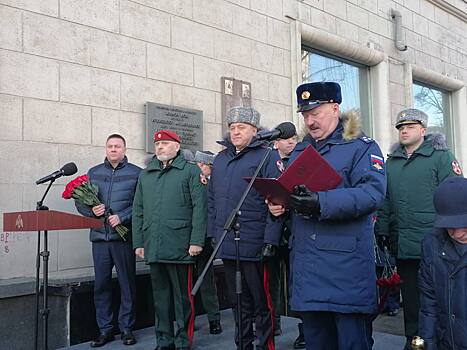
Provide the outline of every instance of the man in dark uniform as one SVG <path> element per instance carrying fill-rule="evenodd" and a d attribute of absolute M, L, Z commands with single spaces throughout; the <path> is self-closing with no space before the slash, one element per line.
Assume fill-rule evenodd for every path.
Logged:
<path fill-rule="evenodd" d="M 136 340 L 132 332 L 135 322 L 135 257 L 131 241 L 131 233 L 123 240 L 115 230 L 115 226 L 122 224 L 129 228 L 131 227 L 132 207 L 136 185 L 141 168 L 128 162 L 126 155 L 126 142 L 123 136 L 115 133 L 107 137 L 106 146 L 106 157 L 103 164 L 99 164 L 88 171 L 88 176 L 91 183 L 99 188 L 98 197 L 102 204 L 90 208 L 86 205 L 75 202 L 76 207 L 81 214 L 91 217 L 106 217 L 105 227 L 90 230 L 90 239 L 92 243 L 92 251 L 95 275 L 94 294 L 94 302 L 96 310 L 96 317 L 100 332 L 99 337 L 91 342 L 91 347 L 101 347 L 114 338 L 112 321 L 113 317 L 112 306 L 112 270 L 115 265 L 121 293 L 120 309 L 118 319 L 122 341 L 126 346 L 135 344 Z"/>
<path fill-rule="evenodd" d="M 216 285 L 212 265 L 208 270 L 200 287 L 199 292 L 203 307 L 207 315 L 211 334 L 219 334 L 223 331 L 220 321 L 221 317 L 219 309 L 219 304 Z M 212 152 L 206 151 L 204 152 L 196 151 L 193 161 L 197 164 L 201 171 L 200 177 L 201 183 L 207 187 L 212 170 L 212 166 L 215 156 Z M 203 251 L 197 258 L 196 265 L 196 269 L 198 273 L 202 272 L 212 252 L 212 245 L 211 238 L 207 237 Z"/>
<path fill-rule="evenodd" d="M 155 157 L 141 173 L 136 190 L 133 209 L 133 225 L 135 253 L 146 261 L 150 267 L 155 313 L 155 325 L 158 350 L 181 349 L 191 349 L 194 327 L 194 303 L 191 295 L 192 283 L 192 271 L 195 258 L 202 252 L 206 231 L 206 190 L 200 180 L 200 169 L 194 164 L 188 163 L 180 153 L 180 136 L 169 130 L 162 130 L 154 134 L 155 148 Z M 178 327 L 174 333 L 174 322 Z"/>
<path fill-rule="evenodd" d="M 381 152 L 375 141 L 363 134 L 356 116 L 351 114 L 341 115 L 339 105 L 342 100 L 340 85 L 333 82 L 301 84 L 297 89 L 298 111 L 302 113 L 305 125 L 319 152 L 342 177 L 342 181 L 336 188 L 327 191 L 313 192 L 302 185 L 296 188 L 289 202 L 292 215 L 292 238 L 291 265 L 292 277 L 291 308 L 302 315 L 307 349 L 320 350 L 338 349 L 353 350 L 370 350 L 373 344 L 371 317 L 376 309 L 376 280 L 372 215 L 382 205 L 386 189 L 384 162 Z M 296 146 L 289 162 L 292 163 L 311 141 L 306 140 Z M 269 202 L 269 210 L 276 216 L 284 214 L 286 208 Z"/>
<path fill-rule="evenodd" d="M 274 335 L 281 335 L 281 311 L 284 307 L 284 300 L 288 304 L 288 287 L 289 265 L 289 242 L 291 223 L 288 217 L 284 223 L 278 250 L 276 255 L 268 260 L 270 275 L 270 289 L 275 312 L 274 319 Z M 287 166 L 291 154 L 297 144 L 297 135 L 286 139 L 277 139 L 274 143 L 274 147 L 280 158 L 279 168 L 282 173 Z M 298 335 L 293 344 L 293 349 L 305 349 L 305 340 L 303 332 L 303 322 L 298 323 Z M 288 315 L 300 318 L 299 314 L 293 312 Z M 285 286 L 283 281 L 286 281 Z"/>
<path fill-rule="evenodd" d="M 268 280 L 268 270 L 266 265 L 262 263 L 263 257 L 272 255 L 273 247 L 278 245 L 281 231 L 282 220 L 275 219 L 268 214 L 268 209 L 262 197 L 253 188 L 244 201 L 238 221 L 240 234 L 240 267 L 242 275 L 242 330 L 238 329 L 237 322 L 235 340 L 238 345 L 241 336 L 243 346 L 240 350 L 252 350 L 254 346 L 253 322 L 255 322 L 257 343 L 256 349 L 274 349 L 274 343 L 272 319 L 272 304 L 267 284 Z M 267 150 L 266 143 L 255 139 L 261 115 L 252 107 L 234 107 L 227 112 L 226 119 L 230 133 L 227 139 L 218 143 L 226 147 L 215 158 L 208 190 L 208 235 L 218 240 L 223 232 L 223 228 L 229 216 L 238 203 L 248 184 L 243 178 L 252 176 Z M 226 281 L 231 305 L 236 305 L 236 261 L 234 232 L 229 232 L 219 250 L 219 257 L 223 259 Z M 277 177 L 279 173 L 276 162 L 279 158 L 272 154 L 259 173 L 260 177 Z"/>
<path fill-rule="evenodd" d="M 284 305 L 283 301 L 284 295 L 282 288 L 282 283 L 284 279 L 283 272 L 283 268 L 288 262 L 288 238 L 289 234 L 288 229 L 284 224 L 279 246 L 276 255 L 268 260 L 269 274 L 269 285 L 275 313 L 274 318 L 274 335 L 276 336 L 281 335 L 281 310 L 283 309 Z M 274 143 L 274 152 L 277 153 L 280 159 L 278 162 L 278 168 L 282 173 L 285 169 L 290 156 L 297 142 L 297 136 L 295 135 L 287 139 L 277 139 Z"/>

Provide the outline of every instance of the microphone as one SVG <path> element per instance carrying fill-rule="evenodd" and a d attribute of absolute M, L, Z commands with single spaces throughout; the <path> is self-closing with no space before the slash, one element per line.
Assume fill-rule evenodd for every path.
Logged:
<path fill-rule="evenodd" d="M 65 164 L 63 167 L 49 175 L 41 178 L 42 179 L 37 180 L 36 183 L 38 185 L 52 180 L 53 181 L 58 178 L 62 176 L 69 176 L 74 174 L 78 171 L 76 164 L 72 162 Z"/>
<path fill-rule="evenodd" d="M 290 122 L 284 122 L 280 124 L 275 128 L 269 131 L 263 131 L 259 132 L 256 136 L 256 140 L 266 140 L 271 141 L 275 140 L 279 138 L 283 139 L 287 139 L 292 137 L 297 134 L 296 133 L 296 129 L 294 124 Z"/>

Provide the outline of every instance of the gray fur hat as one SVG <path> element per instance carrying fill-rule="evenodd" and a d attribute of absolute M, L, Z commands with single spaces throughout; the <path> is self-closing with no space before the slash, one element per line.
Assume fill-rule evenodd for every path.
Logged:
<path fill-rule="evenodd" d="M 227 125 L 234 123 L 246 123 L 258 128 L 260 121 L 260 113 L 251 107 L 236 106 L 231 108 L 226 115 L 226 119 Z"/>
<path fill-rule="evenodd" d="M 193 162 L 195 161 L 195 157 L 190 149 L 182 149 L 181 152 L 184 158 L 187 162 Z"/>
<path fill-rule="evenodd" d="M 397 116 L 395 128 L 396 127 L 398 130 L 400 126 L 407 124 L 412 124 L 417 123 L 421 124 L 424 128 L 427 128 L 428 122 L 428 115 L 422 111 L 414 108 L 408 108 L 399 112 Z"/>

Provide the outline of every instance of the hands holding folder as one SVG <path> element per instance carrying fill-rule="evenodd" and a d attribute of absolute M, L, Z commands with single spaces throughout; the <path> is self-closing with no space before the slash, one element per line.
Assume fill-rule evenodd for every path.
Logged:
<path fill-rule="evenodd" d="M 320 209 L 319 196 L 317 192 L 310 191 L 305 185 L 300 185 L 295 187 L 293 193 L 290 197 L 288 202 L 290 209 L 297 213 L 297 214 L 310 217 L 314 215 L 319 215 Z M 282 215 L 285 211 L 285 207 L 282 205 L 273 203 L 266 199 L 266 202 L 272 215 L 277 216 Z"/>
<path fill-rule="evenodd" d="M 266 198 L 270 210 L 273 215 L 278 216 L 284 212 L 286 207 L 293 209 L 298 213 L 307 216 L 319 214 L 320 209 L 319 204 L 319 197 L 316 192 L 329 190 L 337 187 L 342 180 L 341 176 L 335 170 L 312 146 L 308 146 L 290 165 L 277 179 L 263 178 L 257 178 L 252 186 Z M 248 182 L 250 178 L 245 178 Z"/>
<path fill-rule="evenodd" d="M 298 214 L 306 216 L 313 216 L 319 215 L 320 209 L 319 196 L 317 192 L 310 191 L 305 185 L 299 185 L 294 188 L 294 191 L 289 200 L 289 207 L 293 210 Z"/>

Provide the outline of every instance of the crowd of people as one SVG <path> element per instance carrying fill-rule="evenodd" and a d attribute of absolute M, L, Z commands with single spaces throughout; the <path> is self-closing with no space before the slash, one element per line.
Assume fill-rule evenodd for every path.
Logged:
<path fill-rule="evenodd" d="M 226 115 L 228 134 L 218 143 L 224 148 L 216 156 L 208 152 L 197 152 L 194 157 L 188 157 L 180 150 L 182 139 L 172 130 L 159 130 L 154 135 L 154 156 L 143 170 L 127 161 L 125 138 L 117 133 L 107 137 L 105 161 L 88 171 L 90 182 L 98 187 L 102 204 L 93 208 L 76 204 L 82 215 L 105 218 L 105 227 L 91 230 L 95 277 L 94 298 L 99 335 L 90 346 L 99 347 L 114 339 L 111 280 L 112 268 L 116 268 L 121 294 L 118 321 L 123 345 L 135 345 L 135 255 L 149 264 L 155 315 L 156 350 L 190 349 L 193 343 L 195 307 L 191 293 L 194 279 L 205 266 L 214 246 L 218 245 L 217 257 L 222 260 L 228 297 L 235 314 L 235 343 L 240 350 L 274 350 L 274 337 L 281 334 L 281 311 L 287 308 L 292 316 L 299 318 L 297 340 L 290 346 L 296 349 L 329 350 L 364 350 L 373 348 L 372 322 L 379 308 L 376 282 L 375 249 L 391 253 L 402 282 L 406 349 L 410 349 L 413 336 L 421 337 L 429 349 L 467 349 L 467 180 L 463 178 L 461 168 L 441 134 L 427 134 L 428 116 L 418 109 L 405 109 L 398 114 L 396 122 L 399 138 L 386 160 L 376 141 L 364 134 L 356 112 L 341 112 L 342 93 L 339 84 L 332 82 L 303 83 L 296 89 L 298 110 L 302 114 L 306 133 L 299 143 L 298 135 L 274 141 L 274 151 L 270 152 L 268 142 L 257 138 L 261 116 L 254 108 L 240 106 L 230 109 Z M 302 184 L 296 184 L 286 204 L 278 204 L 252 189 L 245 197 L 240 212 L 234 213 L 251 176 L 265 158 L 259 177 L 276 179 L 311 144 L 343 179 L 336 188 L 314 192 Z M 211 335 L 222 332 L 215 280 L 211 265 L 200 289 L 202 305 L 207 313 Z M 114 229 L 119 223 L 127 226 L 132 232 L 124 242 Z M 235 224 L 222 241 L 226 223 L 233 213 L 237 214 Z M 397 304 L 389 311 L 397 313 Z M 281 288 L 285 279 L 289 287 Z"/>

